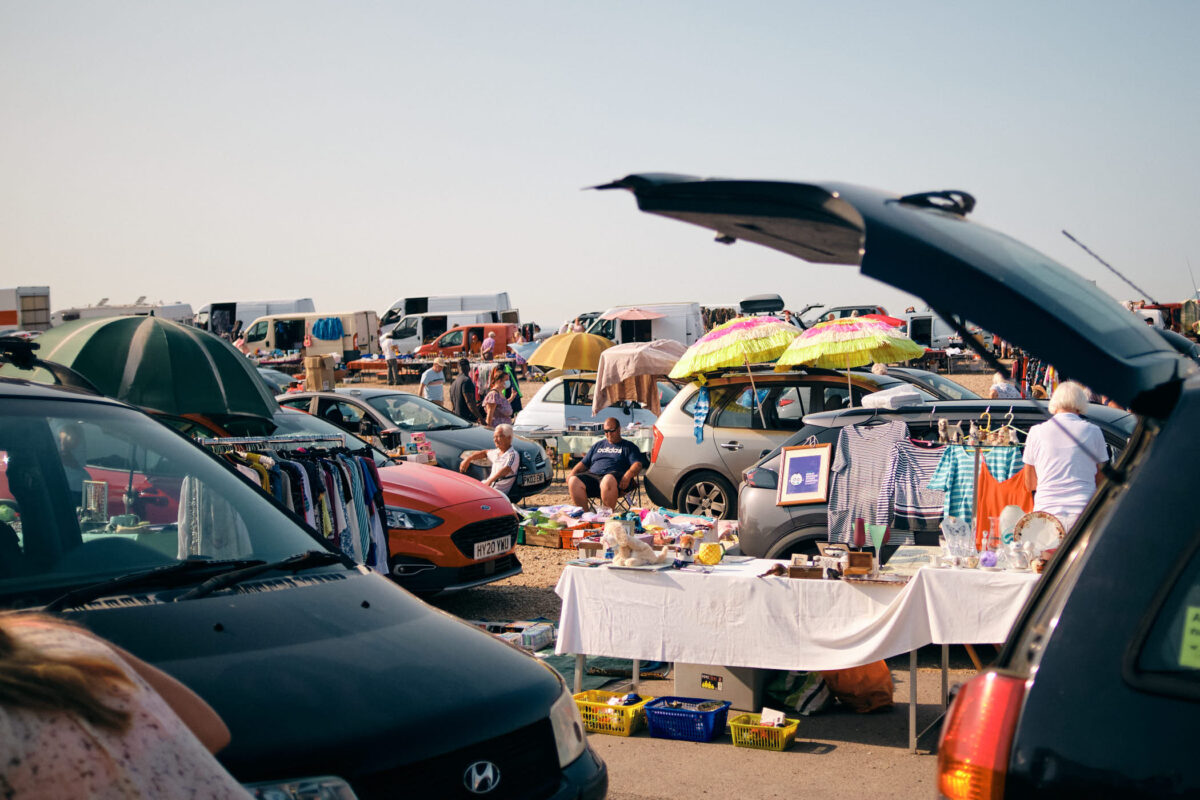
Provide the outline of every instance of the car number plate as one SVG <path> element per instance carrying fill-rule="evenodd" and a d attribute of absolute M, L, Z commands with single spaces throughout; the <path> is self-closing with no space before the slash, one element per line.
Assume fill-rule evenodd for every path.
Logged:
<path fill-rule="evenodd" d="M 545 482 L 545 474 L 538 472 L 540 473 L 533 473 L 529 474 L 524 477 L 524 485 L 537 485 Z"/>
<path fill-rule="evenodd" d="M 474 558 L 476 560 L 500 554 L 512 548 L 512 536 L 506 536 L 498 538 L 479 542 L 474 545 Z"/>

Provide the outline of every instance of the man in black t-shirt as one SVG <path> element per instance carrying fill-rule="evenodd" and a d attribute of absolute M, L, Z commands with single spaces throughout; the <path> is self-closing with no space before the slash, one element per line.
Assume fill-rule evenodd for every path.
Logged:
<path fill-rule="evenodd" d="M 450 388 L 450 399 L 454 413 L 472 422 L 482 422 L 484 418 L 480 410 L 476 396 L 476 387 L 470 376 L 470 363 L 467 359 L 463 358 L 457 362 L 458 374 Z"/>
<path fill-rule="evenodd" d="M 633 443 L 622 439 L 620 425 L 617 419 L 610 417 L 603 422 L 604 440 L 594 444 L 585 456 L 572 470 L 567 481 L 573 504 L 586 508 L 588 497 L 599 497 L 603 505 L 611 509 L 615 507 L 619 494 L 627 491 L 643 468 L 642 453 Z"/>

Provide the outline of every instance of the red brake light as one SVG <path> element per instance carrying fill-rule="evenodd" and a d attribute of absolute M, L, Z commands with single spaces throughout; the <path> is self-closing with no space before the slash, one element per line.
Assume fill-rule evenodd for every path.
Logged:
<path fill-rule="evenodd" d="M 650 460 L 652 464 L 656 463 L 664 437 L 657 427 L 658 426 L 652 426 L 653 438 L 653 442 Z"/>
<path fill-rule="evenodd" d="M 986 800 L 1002 798 L 1012 742 L 1025 692 L 1025 679 L 989 672 L 973 679 L 963 686 L 951 707 L 942 731 L 938 749 L 938 783 L 939 797 L 955 800 Z"/>

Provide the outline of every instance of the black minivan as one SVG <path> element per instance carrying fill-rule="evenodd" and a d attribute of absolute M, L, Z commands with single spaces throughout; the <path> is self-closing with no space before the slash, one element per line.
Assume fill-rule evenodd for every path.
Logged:
<path fill-rule="evenodd" d="M 1192 766 L 1192 732 L 1200 709 L 1200 487 L 1197 450 L 1200 427 L 1200 380 L 1197 365 L 1094 285 L 1023 244 L 967 219 L 976 201 L 964 191 L 940 191 L 899 196 L 851 185 L 703 179 L 667 174 L 633 175 L 599 188 L 629 189 L 643 210 L 713 229 L 719 242 L 752 241 L 813 262 L 858 266 L 863 274 L 920 297 L 964 335 L 967 320 L 1001 336 L 1135 413 L 1139 421 L 1129 443 L 1064 541 L 1028 601 L 994 667 L 964 686 L 951 708 L 939 745 L 938 795 L 946 798 L 1103 797 L 1200 797 L 1200 774 Z"/>
<path fill-rule="evenodd" d="M 226 463 L 132 407 L 79 391 L 0 378 L 0 607 L 61 613 L 180 679 L 214 707 L 232 731 L 232 743 L 217 756 L 241 782 L 283 782 L 313 776 L 340 776 L 363 798 L 602 798 L 607 792 L 607 768 L 587 743 L 579 713 L 561 677 L 521 651 L 418 600 L 387 579 L 336 553 L 277 503 L 242 480 Z"/>

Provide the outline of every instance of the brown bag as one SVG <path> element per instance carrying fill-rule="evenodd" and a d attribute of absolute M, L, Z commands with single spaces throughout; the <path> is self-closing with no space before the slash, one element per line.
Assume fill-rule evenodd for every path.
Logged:
<path fill-rule="evenodd" d="M 881 660 L 876 662 L 858 667 L 823 672 L 822 674 L 829 688 L 839 702 L 846 704 L 857 713 L 865 713 L 885 709 L 890 709 L 893 705 L 893 684 L 892 677 L 885 661 Z"/>

